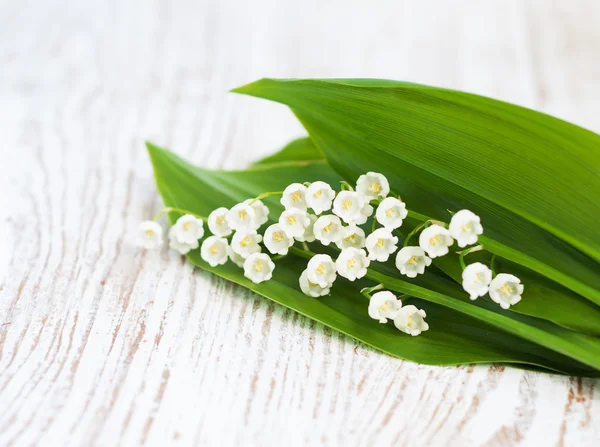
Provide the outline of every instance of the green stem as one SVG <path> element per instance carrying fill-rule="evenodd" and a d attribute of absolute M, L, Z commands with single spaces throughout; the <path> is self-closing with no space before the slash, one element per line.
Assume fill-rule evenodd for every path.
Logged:
<path fill-rule="evenodd" d="M 157 221 L 163 214 L 171 212 L 178 212 L 184 214 L 189 214 L 194 216 L 197 218 L 201 219 L 206 222 L 209 220 L 206 217 L 199 215 L 188 210 L 177 208 L 171 207 L 167 207 L 159 211 L 153 219 L 153 221 Z"/>
<path fill-rule="evenodd" d="M 366 287 L 362 289 L 361 289 L 360 293 L 368 299 L 372 298 L 371 297 L 371 293 L 375 291 L 380 290 L 384 288 L 384 285 L 380 283 L 372 287 Z"/>
<path fill-rule="evenodd" d="M 347 182 L 345 181 L 341 181 L 341 190 L 344 191 L 354 191 L 353 187 Z"/>
<path fill-rule="evenodd" d="M 494 253 L 491 259 L 490 266 L 490 268 L 492 273 L 492 277 L 495 277 L 496 275 L 495 266 L 496 256 Z"/>
<path fill-rule="evenodd" d="M 277 256 L 273 256 L 271 259 L 273 262 L 277 261 L 286 257 L 288 255 L 275 255 Z"/>
<path fill-rule="evenodd" d="M 404 242 L 404 246 L 407 247 L 410 240 L 415 234 L 421 230 L 426 228 L 431 225 L 432 221 L 431 220 L 427 220 L 412 230 L 407 236 Z"/>
<path fill-rule="evenodd" d="M 304 258 L 309 259 L 316 255 L 317 254 L 313 252 L 308 249 L 308 247 L 305 249 L 301 249 L 295 246 L 291 246 L 289 249 L 289 253 L 297 255 Z"/>
<path fill-rule="evenodd" d="M 464 259 L 465 256 L 471 253 L 483 250 L 483 245 L 476 245 L 478 246 L 471 247 L 458 253 L 459 255 L 459 261 L 462 268 L 463 271 L 466 267 Z"/>
<path fill-rule="evenodd" d="M 460 265 L 462 270 L 464 271 L 466 269 L 466 265 L 464 259 L 464 254 L 460 254 L 459 259 Z"/>
<path fill-rule="evenodd" d="M 283 191 L 273 191 L 271 192 L 266 192 L 261 194 L 253 199 L 249 202 L 249 205 L 251 205 L 257 201 L 270 196 L 278 195 L 282 195 L 283 193 Z"/>

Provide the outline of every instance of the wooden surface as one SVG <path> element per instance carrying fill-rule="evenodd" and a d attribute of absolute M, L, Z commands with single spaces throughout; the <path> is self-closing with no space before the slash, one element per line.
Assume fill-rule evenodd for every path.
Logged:
<path fill-rule="evenodd" d="M 387 1 L 232 1 L 19 0 L 0 4 L 0 445 L 281 445 L 330 445 L 493 446 L 600 445 L 600 391 L 598 381 L 539 374 L 495 366 L 443 368 L 421 366 L 382 355 L 234 285 L 193 268 L 171 251 L 143 252 L 132 246 L 131 229 L 161 208 L 143 144 L 145 138 L 170 147 L 193 162 L 210 167 L 240 168 L 304 132 L 283 106 L 227 93 L 228 89 L 261 77 L 383 77 L 463 89 L 536 108 L 600 132 L 600 3 L 596 1 Z"/>

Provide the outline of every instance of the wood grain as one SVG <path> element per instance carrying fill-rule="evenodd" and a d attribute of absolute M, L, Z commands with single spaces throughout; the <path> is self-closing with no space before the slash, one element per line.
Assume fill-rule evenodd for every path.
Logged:
<path fill-rule="evenodd" d="M 427 367 L 387 357 L 236 286 L 194 269 L 171 251 L 143 252 L 134 248 L 130 231 L 160 208 L 143 140 L 153 140 L 206 167 L 240 168 L 304 132 L 282 106 L 226 93 L 230 88 L 261 77 L 385 77 L 468 90 L 543 110 L 599 132 L 597 107 L 600 100 L 600 3 L 596 1 L 389 1 L 370 4 L 362 1 L 211 1 L 26 0 L 0 3 L 0 282 L 0 445 L 280 445 L 377 445 L 476 446 L 599 445 L 600 392 L 597 381 L 525 372 L 497 366 Z"/>

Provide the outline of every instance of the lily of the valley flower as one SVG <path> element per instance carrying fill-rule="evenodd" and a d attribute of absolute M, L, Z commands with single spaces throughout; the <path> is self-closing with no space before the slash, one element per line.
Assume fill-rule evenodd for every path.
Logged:
<path fill-rule="evenodd" d="M 426 312 L 417 308 L 413 305 L 407 305 L 400 309 L 394 319 L 394 325 L 400 330 L 412 336 L 416 336 L 429 329 L 429 325 L 425 322 Z"/>
<path fill-rule="evenodd" d="M 287 235 L 290 238 L 302 237 L 306 229 L 310 224 L 310 220 L 306 212 L 296 208 L 291 208 L 282 212 L 279 218 L 279 224 L 281 228 Z"/>
<path fill-rule="evenodd" d="M 492 279 L 492 272 L 489 267 L 479 262 L 471 263 L 462 271 L 462 285 L 464 290 L 470 295 L 470 299 L 474 300 L 485 295 L 488 291 L 489 286 Z"/>
<path fill-rule="evenodd" d="M 342 228 L 341 233 L 341 237 L 337 243 L 338 248 L 343 249 L 351 247 L 357 248 L 361 248 L 365 247 L 366 239 L 365 232 L 359 227 L 355 225 L 351 225 Z"/>
<path fill-rule="evenodd" d="M 244 231 L 244 232 L 257 230 L 258 226 L 256 222 L 256 212 L 251 206 L 246 203 L 240 203 L 232 207 L 227 214 L 226 219 L 229 226 L 232 230 L 239 231 Z"/>
<path fill-rule="evenodd" d="M 163 243 L 163 232 L 162 228 L 158 223 L 151 221 L 145 221 L 140 224 L 138 228 L 137 239 L 137 245 L 146 249 L 154 249 L 160 247 Z"/>
<path fill-rule="evenodd" d="M 279 224 L 273 224 L 267 228 L 264 234 L 263 242 L 267 249 L 273 254 L 286 255 L 288 252 L 290 246 L 294 244 L 294 239 L 289 237 L 281 227 Z"/>
<path fill-rule="evenodd" d="M 313 230 L 315 238 L 320 241 L 323 245 L 327 246 L 331 243 L 337 243 L 342 236 L 342 225 L 341 221 L 337 216 L 329 215 L 320 216 L 313 225 Z"/>
<path fill-rule="evenodd" d="M 259 253 L 253 253 L 247 257 L 243 265 L 244 271 L 244 276 L 257 284 L 271 279 L 275 266 L 273 262 L 267 254 Z"/>
<path fill-rule="evenodd" d="M 490 298 L 504 309 L 508 309 L 512 305 L 517 304 L 521 299 L 524 288 L 519 278 L 511 274 L 500 273 L 493 278 L 489 286 L 489 292 Z"/>
<path fill-rule="evenodd" d="M 215 236 L 210 236 L 204 240 L 201 247 L 201 258 L 206 262 L 213 267 L 225 264 L 228 258 L 228 253 L 229 247 L 226 239 Z"/>
<path fill-rule="evenodd" d="M 191 250 L 198 248 L 199 244 L 198 239 L 194 239 L 191 243 L 186 242 L 182 242 L 178 239 L 177 235 L 178 231 L 174 225 L 169 231 L 168 235 L 169 237 L 169 244 L 170 248 L 177 251 L 183 255 L 187 254 Z"/>
<path fill-rule="evenodd" d="M 286 187 L 284 191 L 280 200 L 281 204 L 287 209 L 296 208 L 306 212 L 307 207 L 306 198 L 307 187 L 302 184 L 298 183 L 294 183 Z"/>
<path fill-rule="evenodd" d="M 376 211 L 376 218 L 379 223 L 389 230 L 392 230 L 398 228 L 402 225 L 403 220 L 407 215 L 406 204 L 397 198 L 392 197 L 388 197 L 379 204 Z"/>
<path fill-rule="evenodd" d="M 333 203 L 333 213 L 340 217 L 345 222 L 349 224 L 355 224 L 360 225 L 365 223 L 367 219 L 373 212 L 373 208 L 370 206 L 366 197 L 354 191 L 341 191 L 336 197 Z"/>
<path fill-rule="evenodd" d="M 414 278 L 419 274 L 423 274 L 425 270 L 433 261 L 427 256 L 422 248 L 414 246 L 408 246 L 402 248 L 398 253 L 396 257 L 396 266 L 400 273 L 410 278 Z"/>
<path fill-rule="evenodd" d="M 381 291 L 372 295 L 369 301 L 368 312 L 369 316 L 383 324 L 388 322 L 387 318 L 394 319 L 399 311 L 402 307 L 402 303 L 391 291 Z"/>
<path fill-rule="evenodd" d="M 361 211 L 361 217 L 354 221 L 354 224 L 359 225 L 361 225 L 367 222 L 368 218 L 369 217 L 373 214 L 374 208 L 367 202 L 366 202 Z"/>
<path fill-rule="evenodd" d="M 434 258 L 446 255 L 449 251 L 448 247 L 452 245 L 454 241 L 448 230 L 441 226 L 436 224 L 433 224 L 422 231 L 419 237 L 419 246 L 427 253 L 429 257 Z"/>
<path fill-rule="evenodd" d="M 255 223 L 257 226 L 257 228 L 261 226 L 268 221 L 269 210 L 267 206 L 260 200 L 254 199 L 247 199 L 244 203 L 250 205 L 254 209 L 255 213 Z"/>
<path fill-rule="evenodd" d="M 391 254 L 396 251 L 397 247 L 398 238 L 392 235 L 390 231 L 384 228 L 379 228 L 369 235 L 366 239 L 366 247 L 369 253 L 369 259 L 381 262 L 386 262 Z"/>
<path fill-rule="evenodd" d="M 311 282 L 308 278 L 307 270 L 304 270 L 300 276 L 299 283 L 301 290 L 305 295 L 313 297 L 318 297 L 330 294 L 330 285 L 323 287 L 316 283 Z"/>
<path fill-rule="evenodd" d="M 330 287 L 336 279 L 336 266 L 330 255 L 321 254 L 317 254 L 310 259 L 307 266 L 307 277 L 309 281 L 318 285 L 323 288 Z"/>
<path fill-rule="evenodd" d="M 212 211 L 208 217 L 208 227 L 212 234 L 221 237 L 225 237 L 229 236 L 232 232 L 232 230 L 229 226 L 227 220 L 227 216 L 230 210 L 224 207 L 220 207 Z"/>
<path fill-rule="evenodd" d="M 233 251 L 229 245 L 227 248 L 227 253 L 229 257 L 229 259 L 239 267 L 243 267 L 245 260 L 243 257 Z"/>
<path fill-rule="evenodd" d="M 237 231 L 234 235 L 231 242 L 231 246 L 232 250 L 244 258 L 246 258 L 250 255 L 256 253 L 261 252 L 261 248 L 259 244 L 262 240 L 262 236 L 254 231 L 247 232 L 241 231 Z"/>
<path fill-rule="evenodd" d="M 304 233 L 300 236 L 293 238 L 296 240 L 302 242 L 314 242 L 316 238 L 314 234 L 314 225 L 317 220 L 317 216 L 313 214 L 307 214 L 310 221 L 308 226 L 305 229 Z"/>
<path fill-rule="evenodd" d="M 389 183 L 385 176 L 379 173 L 369 172 L 368 173 L 360 176 L 357 182 L 356 191 L 370 200 L 380 197 L 386 197 L 390 191 Z"/>
<path fill-rule="evenodd" d="M 335 192 L 330 185 L 322 181 L 317 181 L 310 184 L 307 189 L 305 196 L 306 202 L 309 208 L 312 208 L 314 212 L 318 215 L 331 209 L 333 200 L 335 196 Z"/>
<path fill-rule="evenodd" d="M 480 222 L 480 217 L 467 209 L 456 212 L 452 217 L 449 226 L 449 231 L 452 237 L 456 240 L 459 247 L 463 247 L 477 243 L 478 235 L 483 234 L 483 228 Z"/>
<path fill-rule="evenodd" d="M 352 247 L 350 247 L 341 251 L 336 261 L 336 270 L 339 275 L 351 281 L 362 278 L 366 275 L 370 262 L 365 250 Z"/>
<path fill-rule="evenodd" d="M 189 214 L 181 216 L 171 228 L 170 233 L 179 243 L 191 245 L 196 245 L 192 248 L 197 248 L 198 244 L 197 240 L 202 238 L 204 234 L 203 220 Z"/>

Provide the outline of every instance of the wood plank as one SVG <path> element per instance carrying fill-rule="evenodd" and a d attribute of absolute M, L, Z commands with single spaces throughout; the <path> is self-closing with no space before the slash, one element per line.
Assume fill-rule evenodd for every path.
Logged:
<path fill-rule="evenodd" d="M 595 445 L 600 438 L 598 381 L 525 372 L 496 366 L 428 367 L 389 358 L 242 289 L 191 267 L 171 251 L 141 252 L 132 245 L 132 228 L 161 208 L 142 141 L 148 139 L 171 147 L 178 153 L 205 167 L 241 168 L 304 132 L 289 112 L 278 105 L 226 93 L 228 89 L 260 77 L 378 77 L 407 80 L 468 90 L 540 109 L 600 132 L 596 111 L 600 96 L 598 1 L 433 2 L 385 1 L 372 6 L 358 0 L 327 2 L 146 1 L 54 0 L 11 2 L 0 4 L 0 191 L 0 445 L 165 445 L 275 445 L 284 440 L 289 444 L 470 446 Z"/>

